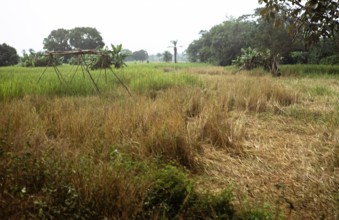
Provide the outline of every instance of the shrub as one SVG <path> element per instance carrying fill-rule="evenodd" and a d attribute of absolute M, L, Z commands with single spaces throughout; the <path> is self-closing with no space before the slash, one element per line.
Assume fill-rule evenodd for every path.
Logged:
<path fill-rule="evenodd" d="M 273 76 L 280 76 L 280 73 L 278 67 L 281 57 L 279 54 L 274 54 L 268 49 L 264 51 L 258 52 L 257 49 L 253 49 L 249 47 L 245 49 L 241 49 L 242 55 L 238 56 L 236 60 L 233 61 L 233 63 L 239 66 L 241 66 L 241 69 L 250 70 L 251 70 L 257 67 L 262 66 L 265 70 L 270 72 Z"/>
<path fill-rule="evenodd" d="M 63 61 L 63 57 L 56 58 L 54 57 L 50 57 L 46 56 L 43 52 L 35 52 L 34 50 L 30 50 L 28 55 L 24 50 L 23 56 L 21 59 L 21 65 L 24 67 L 40 67 L 56 65 L 61 65 Z"/>
<path fill-rule="evenodd" d="M 155 175 L 155 182 L 149 191 L 147 195 L 146 199 L 144 203 L 144 208 L 146 212 L 149 216 L 160 215 L 164 215 L 168 218 L 172 218 L 176 216 L 184 207 L 192 191 L 193 185 L 192 181 L 188 180 L 186 175 L 178 169 L 172 166 L 168 165 L 162 169 L 158 171 Z"/>
<path fill-rule="evenodd" d="M 307 63 L 307 59 L 308 53 L 303 51 L 294 51 L 290 53 L 290 55 L 292 59 L 292 63 L 302 64 L 306 64 Z"/>
<path fill-rule="evenodd" d="M 320 60 L 320 64 L 327 65 L 339 65 L 339 55 L 334 55 L 330 56 L 323 58 Z"/>
<path fill-rule="evenodd" d="M 257 49 L 253 49 L 250 47 L 249 47 L 245 49 L 241 48 L 242 55 L 237 57 L 237 59 L 235 60 L 233 60 L 233 64 L 236 64 L 237 66 L 241 66 L 242 68 L 246 70 L 250 70 L 260 65 L 261 63 L 261 56 Z"/>
<path fill-rule="evenodd" d="M 231 200 L 231 190 L 226 190 L 217 195 L 214 195 L 210 193 L 198 193 L 195 189 L 192 181 L 187 178 L 187 175 L 177 168 L 170 165 L 168 165 L 156 172 L 155 177 L 155 181 L 147 194 L 144 204 L 144 209 L 147 217 L 156 218 L 164 218 L 171 219 L 175 218 L 202 219 L 232 219 L 235 213 L 234 209 L 230 202 Z"/>

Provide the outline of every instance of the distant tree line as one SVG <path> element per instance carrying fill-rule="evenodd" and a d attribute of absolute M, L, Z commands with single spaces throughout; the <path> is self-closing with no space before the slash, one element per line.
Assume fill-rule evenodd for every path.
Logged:
<path fill-rule="evenodd" d="M 260 64 L 276 73 L 278 63 L 291 64 L 339 64 L 339 13 L 338 0 L 307 0 L 303 1 L 297 0 L 258 0 L 258 2 L 264 4 L 263 8 L 257 9 L 253 15 L 245 15 L 235 19 L 229 19 L 207 30 L 201 31 L 199 39 L 193 41 L 186 50 L 185 54 L 190 62 L 204 62 L 223 65 L 237 64 L 249 69 Z M 95 28 L 87 27 L 77 27 L 70 30 L 62 29 L 53 30 L 43 41 L 44 50 L 53 51 L 81 50 L 90 49 L 103 49 L 104 43 L 100 34 Z M 0 66 L 13 65 L 18 64 L 19 58 L 14 48 L 3 43 L 0 47 Z M 26 66 L 46 65 L 46 61 L 41 52 L 30 51 L 21 58 L 21 63 Z M 121 51 L 126 61 L 148 61 L 150 57 L 145 50 L 134 51 L 125 50 Z M 168 51 L 152 56 L 153 59 L 169 62 L 173 59 L 173 55 Z M 177 59 L 177 41 L 172 41 L 174 52 L 174 63 Z M 63 62 L 69 62 L 71 57 L 64 57 Z"/>
<path fill-rule="evenodd" d="M 125 58 L 125 61 L 133 62 L 134 61 L 144 62 L 147 61 L 156 61 L 171 62 L 173 59 L 173 55 L 172 53 L 168 51 L 164 51 L 163 53 L 159 53 L 155 55 L 148 55 L 147 51 L 143 50 L 141 50 L 133 52 L 129 50 L 124 50 L 123 53 L 128 54 L 130 55 Z M 175 63 L 175 60 L 174 61 Z"/>
<path fill-rule="evenodd" d="M 126 49 L 122 51 L 124 52 L 122 53 L 124 53 L 128 55 L 125 59 L 125 61 L 138 61 L 143 62 L 148 60 L 149 56 L 148 52 L 147 51 L 142 49 L 143 50 L 140 50 L 132 52 L 131 50 Z"/>
<path fill-rule="evenodd" d="M 218 65 L 230 65 L 241 53 L 241 49 L 245 49 L 249 47 L 254 48 L 262 52 L 268 49 L 274 54 L 279 54 L 282 58 L 281 62 L 287 64 L 294 64 L 298 63 L 307 64 L 339 64 L 339 32 L 336 32 L 335 38 L 321 38 L 318 43 L 308 46 L 301 36 L 296 37 L 289 35 L 287 30 L 282 26 L 276 27 L 270 22 L 264 20 L 260 17 L 254 20 L 252 16 L 248 17 L 247 16 L 236 19 L 231 19 L 213 27 L 208 31 L 201 31 L 199 39 L 193 41 L 188 47 L 186 51 L 190 62 L 203 62 L 212 63 Z"/>
<path fill-rule="evenodd" d="M 104 47 L 105 43 L 104 43 L 100 33 L 95 28 L 87 27 L 77 27 L 69 30 L 61 28 L 52 31 L 43 41 L 43 48 L 47 51 L 59 51 L 82 50 L 95 49 L 105 51 L 111 51 Z M 51 65 L 48 57 L 46 57 L 44 52 L 37 52 L 32 49 L 23 52 L 23 56 L 19 57 L 16 50 L 12 47 L 6 44 L 2 44 L 0 47 L 0 66 L 15 65 L 19 63 L 23 66 L 27 67 L 44 66 Z M 132 52 L 131 50 L 123 49 L 119 47 L 121 51 L 119 51 L 119 56 L 123 57 L 123 62 L 134 61 L 143 62 L 152 60 L 153 61 L 158 61 L 171 62 L 173 59 L 173 54 L 167 51 L 150 56 L 147 51 L 142 49 L 137 51 Z M 65 63 L 76 64 L 77 59 L 66 55 L 53 60 L 53 65 Z M 89 60 L 96 60 L 95 56 L 91 56 Z M 177 57 L 182 59 L 182 55 Z M 174 44 L 175 50 L 176 48 L 176 44 Z M 175 55 L 175 62 L 177 53 Z"/>
<path fill-rule="evenodd" d="M 68 30 L 62 28 L 54 30 L 43 40 L 43 48 L 48 51 L 61 51 L 76 50 L 99 49 L 103 49 L 105 44 L 101 35 L 95 28 L 87 27 L 77 27 L 72 29 Z M 48 65 L 48 59 L 43 52 L 36 52 L 31 49 L 27 51 L 23 51 L 23 55 L 20 59 L 15 49 L 3 43 L 0 48 L 0 66 L 13 65 L 17 64 L 20 60 L 21 65 L 29 67 L 32 66 L 44 66 Z M 60 64 L 63 62 L 70 62 L 70 56 L 65 56 L 55 61 Z"/>

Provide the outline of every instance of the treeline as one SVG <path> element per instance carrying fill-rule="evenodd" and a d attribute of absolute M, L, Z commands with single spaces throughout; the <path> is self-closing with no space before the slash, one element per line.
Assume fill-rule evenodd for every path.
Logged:
<path fill-rule="evenodd" d="M 99 31 L 95 28 L 87 27 L 77 27 L 69 30 L 61 28 L 51 31 L 49 35 L 43 40 L 43 47 L 45 51 L 61 51 L 82 50 L 99 50 L 106 51 L 108 50 Z M 24 50 L 21 57 L 18 56 L 16 49 L 4 43 L 5 44 L 0 45 L 0 66 L 6 66 L 20 64 L 21 66 L 28 67 L 46 66 L 49 65 L 49 58 L 45 56 L 45 52 L 43 51 L 34 51 L 32 48 L 27 51 Z M 150 57 L 147 51 L 142 49 L 137 51 L 132 51 L 125 48 L 118 52 L 124 57 L 124 61 L 138 61 L 142 62 L 147 61 L 153 58 L 153 56 Z M 74 64 L 77 60 L 73 57 L 65 55 L 60 57 L 53 62 L 54 65 L 65 63 Z M 161 54 L 156 58 L 167 61 L 168 59 L 172 59 L 172 54 L 170 58 L 165 54 Z"/>
<path fill-rule="evenodd" d="M 309 45 L 307 40 L 304 39 L 302 35 L 292 35 L 288 33 L 288 29 L 285 25 L 276 26 L 273 23 L 263 19 L 259 14 L 259 8 L 254 15 L 250 15 L 242 16 L 236 19 L 230 19 L 213 27 L 209 31 L 200 31 L 200 38 L 192 42 L 189 46 L 186 51 L 189 61 L 194 62 L 205 62 L 223 66 L 232 64 L 242 53 L 242 49 L 252 48 L 260 52 L 265 52 L 269 50 L 271 54 L 281 57 L 280 63 L 287 64 L 339 64 L 339 32 L 332 38 L 321 38 L 317 44 Z"/>
<path fill-rule="evenodd" d="M 61 28 L 52 31 L 43 41 L 43 47 L 45 51 L 59 51 L 84 50 L 99 50 L 111 52 L 115 50 L 110 50 L 106 47 L 100 32 L 96 28 L 88 27 L 77 27 L 69 30 Z M 4 43 L 5 44 L 0 45 L 0 66 L 17 65 L 19 62 L 21 66 L 27 67 L 46 66 L 50 64 L 49 60 L 44 51 L 34 51 L 32 48 L 27 51 L 24 50 L 21 57 L 18 56 L 16 49 Z M 129 50 L 123 50 L 119 44 L 119 58 L 123 57 L 127 61 L 145 61 L 149 58 L 147 51 L 141 50 L 133 52 Z M 65 55 L 67 56 L 62 56 L 52 62 L 56 65 L 64 63 L 68 63 L 72 64 L 76 63 L 76 59 L 74 57 Z M 91 57 L 90 61 L 96 58 Z"/>

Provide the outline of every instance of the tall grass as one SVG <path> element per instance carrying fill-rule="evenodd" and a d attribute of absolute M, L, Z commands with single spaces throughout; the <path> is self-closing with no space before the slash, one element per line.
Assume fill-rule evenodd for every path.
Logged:
<path fill-rule="evenodd" d="M 61 80 L 52 67 L 47 68 L 47 71 L 44 73 L 45 68 L 6 67 L 0 68 L 0 100 L 9 99 L 26 95 L 37 95 L 60 96 L 76 95 L 79 96 L 96 95 L 96 91 L 95 87 L 86 71 L 82 71 L 80 67 L 78 68 L 65 65 L 58 68 L 62 76 Z M 180 86 L 201 84 L 197 76 L 182 74 L 164 74 L 161 70 L 145 65 L 141 66 L 132 66 L 125 69 L 115 70 L 113 75 L 111 71 L 98 70 L 90 72 L 101 93 L 111 93 L 116 91 L 117 87 L 122 87 L 120 80 L 128 87 L 136 92 L 140 92 L 148 90 L 160 90 L 169 88 L 175 86 Z"/>
<path fill-rule="evenodd" d="M 300 65 L 283 65 L 280 67 L 282 72 L 283 76 L 301 76 L 305 77 L 305 76 L 309 77 L 324 78 L 328 78 L 326 77 L 333 78 L 333 77 L 337 78 L 339 74 L 339 66 L 337 65 L 304 65 L 298 64 Z"/>
<path fill-rule="evenodd" d="M 198 144 L 191 141 L 210 143 L 210 134 L 193 140 L 187 139 L 186 116 L 182 106 L 173 99 L 168 103 L 168 97 L 158 97 L 157 103 L 147 98 L 142 98 L 136 102 L 131 99 L 122 102 L 100 97 L 64 97 L 46 98 L 25 96 L 22 100 L 3 101 L 1 111 L 1 144 L 2 158 L 1 165 L 2 187 L 1 196 L 9 206 L 2 205 L 3 217 L 16 218 L 19 212 L 21 216 L 37 218 L 95 218 L 99 217 L 128 218 L 166 216 L 170 218 L 180 215 L 194 216 L 196 212 L 206 216 L 233 215 L 233 208 L 229 205 L 230 197 L 217 197 L 211 201 L 215 206 L 193 191 L 193 187 L 183 174 L 173 168 L 169 168 L 168 172 L 149 163 L 142 163 L 143 159 L 158 160 L 169 163 L 177 163 L 192 169 L 198 169 L 196 158 Z M 176 89 L 167 95 L 172 97 L 180 91 Z M 17 203 L 23 204 L 15 211 L 10 207 L 15 207 Z M 218 122 L 213 129 L 218 130 Z M 169 200 L 160 199 L 159 195 Z M 215 210 L 217 214 L 208 210 L 211 209 Z M 168 179 L 173 182 L 168 185 Z M 224 207 L 219 210 L 218 205 Z M 222 131 L 218 135 L 223 136 Z"/>
<path fill-rule="evenodd" d="M 92 71 L 93 76 L 100 89 L 100 94 L 96 93 L 90 80 L 81 72 L 73 77 L 72 73 L 64 76 L 70 83 L 66 86 L 60 82 L 52 69 L 48 69 L 41 81 L 36 83 L 44 68 L 0 68 L 0 211 L 0 218 L 9 219 L 27 218 L 40 219 L 48 218 L 123 219 L 184 219 L 189 218 L 206 219 L 221 218 L 228 219 L 275 218 L 265 209 L 236 209 L 233 205 L 233 196 L 226 183 L 221 193 L 212 193 L 197 189 L 191 177 L 203 175 L 207 169 L 217 173 L 223 171 L 217 167 L 206 166 L 206 156 L 217 151 L 229 156 L 222 162 L 235 161 L 238 167 L 251 161 L 258 161 L 264 165 L 266 155 L 255 155 L 255 151 L 265 148 L 275 140 L 274 133 L 261 143 L 254 143 L 267 135 L 252 130 L 258 120 L 261 125 L 269 122 L 260 121 L 262 115 L 269 115 L 271 122 L 288 131 L 288 120 L 302 121 L 315 127 L 319 122 L 332 127 L 333 132 L 326 131 L 326 144 L 330 146 L 335 135 L 338 123 L 338 107 L 318 116 L 319 111 L 305 109 L 304 102 L 308 103 L 308 96 L 331 100 L 327 105 L 332 107 L 336 91 L 321 84 L 299 90 L 282 80 L 266 76 L 252 77 L 247 73 L 234 75 L 221 68 L 194 66 L 190 64 L 174 65 L 133 64 L 128 67 L 114 72 L 134 94 L 132 99 L 111 72 L 106 76 L 103 71 Z M 65 73 L 69 72 L 69 66 L 63 66 L 59 68 Z M 283 157 L 293 157 L 282 152 Z M 254 180 L 249 180 L 249 184 L 254 184 Z M 283 148 L 290 148 L 286 143 Z"/>

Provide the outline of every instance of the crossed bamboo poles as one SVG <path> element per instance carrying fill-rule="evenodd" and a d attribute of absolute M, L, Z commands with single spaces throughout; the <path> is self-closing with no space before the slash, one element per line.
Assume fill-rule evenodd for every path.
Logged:
<path fill-rule="evenodd" d="M 61 73 L 56 64 L 56 56 L 63 56 L 70 55 L 77 56 L 78 58 L 77 66 L 72 78 L 71 81 L 73 80 L 75 74 L 78 70 L 79 66 L 80 66 L 83 74 L 84 76 L 86 72 L 87 73 L 94 87 L 96 92 L 100 94 L 100 91 L 98 86 L 94 80 L 91 73 L 90 72 L 89 67 L 86 63 L 84 57 L 84 55 L 90 55 L 107 56 L 107 53 L 102 51 L 92 50 L 80 50 L 78 51 L 49 51 L 44 54 L 44 56 L 48 56 L 48 63 L 46 67 L 40 76 L 38 80 L 38 82 L 39 82 L 49 66 L 52 66 L 57 76 L 61 83 L 65 84 L 68 88 L 68 84 L 66 80 Z M 103 63 L 102 62 L 101 67 L 105 67 L 105 74 L 106 84 L 107 82 L 107 78 L 106 69 L 110 70 L 120 83 L 122 84 L 132 98 L 132 95 L 130 91 L 126 85 L 123 82 L 116 74 L 113 70 L 110 65 L 105 65 L 105 63 L 104 63 L 106 59 L 102 59 Z M 108 67 L 106 68 L 106 66 L 110 66 Z"/>

